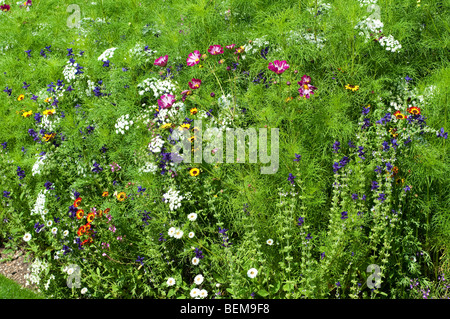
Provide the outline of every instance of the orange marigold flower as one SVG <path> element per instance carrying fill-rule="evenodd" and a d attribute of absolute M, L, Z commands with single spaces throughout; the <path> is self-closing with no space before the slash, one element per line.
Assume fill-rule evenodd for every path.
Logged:
<path fill-rule="evenodd" d="M 74 202 L 73 206 L 76 207 L 78 207 L 81 202 L 82 198 L 80 197 L 78 197 Z"/>
<path fill-rule="evenodd" d="M 408 117 L 400 112 L 402 111 L 395 111 L 393 115 L 398 119 L 405 119 Z"/>
<path fill-rule="evenodd" d="M 84 210 L 80 209 L 76 212 L 76 215 L 77 219 L 82 219 L 84 215 Z"/>
<path fill-rule="evenodd" d="M 127 197 L 127 196 L 125 192 L 121 192 L 117 195 L 117 199 L 120 201 L 124 201 Z"/>
<path fill-rule="evenodd" d="M 88 223 L 90 223 L 94 220 L 95 216 L 95 215 L 94 213 L 90 213 L 87 215 L 87 219 Z"/>
<path fill-rule="evenodd" d="M 85 226 L 83 225 L 81 226 L 80 226 L 77 232 L 77 234 L 79 237 L 82 236 L 83 233 L 84 235 L 85 231 Z"/>
<path fill-rule="evenodd" d="M 411 114 L 416 115 L 420 115 L 421 113 L 421 109 L 418 107 L 414 106 L 407 109 L 407 111 Z"/>

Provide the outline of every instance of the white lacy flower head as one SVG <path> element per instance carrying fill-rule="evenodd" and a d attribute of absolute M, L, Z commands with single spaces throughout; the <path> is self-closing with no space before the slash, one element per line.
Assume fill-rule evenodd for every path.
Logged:
<path fill-rule="evenodd" d="M 172 190 L 174 189 L 170 188 L 167 193 L 164 194 L 163 197 L 165 201 L 169 203 L 169 207 L 171 211 L 173 211 L 180 207 L 181 207 L 181 200 L 184 199 L 184 196 L 180 195 L 180 191 Z"/>
<path fill-rule="evenodd" d="M 76 73 L 77 71 L 76 66 L 79 64 L 75 63 L 71 63 L 69 60 L 63 71 L 63 74 L 66 81 L 70 83 L 71 81 L 76 79 Z"/>
<path fill-rule="evenodd" d="M 99 61 L 104 61 L 108 60 L 113 57 L 114 53 L 114 51 L 118 48 L 113 48 L 115 47 L 108 49 L 103 52 L 98 58 Z"/>
<path fill-rule="evenodd" d="M 164 141 L 159 134 L 151 140 L 148 146 L 149 150 L 153 153 L 160 153 L 163 145 L 164 145 Z"/>
<path fill-rule="evenodd" d="M 33 209 L 31 209 L 31 215 L 39 214 L 40 215 L 43 217 L 46 213 L 45 207 L 46 197 L 47 189 L 43 189 L 45 190 L 41 190 L 37 197 L 35 204 Z"/>
<path fill-rule="evenodd" d="M 125 114 L 118 118 L 116 124 L 115 123 L 116 132 L 115 130 L 116 134 L 122 133 L 120 134 L 125 134 L 125 131 L 129 130 L 131 125 L 135 124 L 133 120 L 129 120 L 129 114 Z"/>
<path fill-rule="evenodd" d="M 139 172 L 150 173 L 155 173 L 157 171 L 158 167 L 156 164 L 150 162 L 146 162 L 144 166 L 139 169 Z"/>
<path fill-rule="evenodd" d="M 379 41 L 380 45 L 385 46 L 387 51 L 395 52 L 401 49 L 402 47 L 399 41 L 395 40 L 393 36 L 391 35 L 390 35 L 386 37 L 382 37 Z"/>
<path fill-rule="evenodd" d="M 175 95 L 176 91 L 177 82 L 173 82 L 170 80 L 165 80 L 154 78 L 147 78 L 142 82 L 137 85 L 138 89 L 140 89 L 138 93 L 143 96 L 147 92 L 152 91 L 155 98 L 160 98 L 162 95 L 167 94 Z"/>

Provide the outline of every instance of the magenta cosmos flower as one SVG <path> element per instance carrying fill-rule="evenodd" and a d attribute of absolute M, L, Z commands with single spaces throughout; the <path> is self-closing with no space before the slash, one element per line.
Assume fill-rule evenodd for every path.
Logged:
<path fill-rule="evenodd" d="M 155 60 L 154 65 L 161 66 L 161 67 L 165 67 L 167 65 L 168 59 L 168 55 L 167 55 L 159 57 Z"/>
<path fill-rule="evenodd" d="M 10 9 L 10 5 L 4 4 L 6 5 L 1 5 L 0 8 L 1 11 L 9 11 Z"/>
<path fill-rule="evenodd" d="M 311 77 L 306 75 L 305 74 L 302 78 L 298 83 L 300 86 L 300 88 L 298 89 L 300 96 L 301 97 L 310 98 L 310 94 L 314 94 L 314 90 L 318 89 L 310 84 L 311 80 Z"/>
<path fill-rule="evenodd" d="M 198 89 L 200 86 L 202 81 L 200 79 L 196 79 L 194 78 L 190 81 L 193 81 L 188 83 L 190 88 L 193 89 Z"/>
<path fill-rule="evenodd" d="M 230 44 L 232 45 L 227 45 L 226 48 L 228 49 L 232 49 L 237 45 L 235 44 Z"/>
<path fill-rule="evenodd" d="M 169 94 L 161 96 L 161 98 L 157 101 L 160 108 L 163 109 L 167 109 L 171 107 L 176 100 L 174 96 Z"/>
<path fill-rule="evenodd" d="M 187 64 L 188 66 L 192 66 L 198 64 L 200 62 L 200 58 L 201 56 L 199 51 L 197 50 L 193 51 L 195 52 L 189 54 L 187 60 Z"/>
<path fill-rule="evenodd" d="M 269 69 L 277 74 L 281 74 L 285 71 L 290 67 L 285 60 L 282 61 L 276 60 L 272 63 L 273 62 L 270 62 L 268 67 Z"/>
<path fill-rule="evenodd" d="M 222 47 L 219 45 L 213 45 L 209 47 L 208 52 L 212 55 L 224 54 L 223 53 L 223 47 Z"/>

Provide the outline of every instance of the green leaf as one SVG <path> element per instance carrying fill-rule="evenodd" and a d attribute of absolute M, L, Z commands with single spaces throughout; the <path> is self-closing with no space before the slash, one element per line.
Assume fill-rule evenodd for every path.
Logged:
<path fill-rule="evenodd" d="M 258 295 L 260 295 L 262 297 L 267 297 L 269 294 L 269 292 L 263 289 L 258 291 Z"/>

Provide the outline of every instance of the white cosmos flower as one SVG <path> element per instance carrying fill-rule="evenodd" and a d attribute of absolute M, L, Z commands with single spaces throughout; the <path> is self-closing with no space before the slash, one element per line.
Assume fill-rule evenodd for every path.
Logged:
<path fill-rule="evenodd" d="M 178 228 L 175 232 L 174 237 L 178 239 L 180 239 L 183 235 L 183 231 L 179 229 Z"/>
<path fill-rule="evenodd" d="M 269 245 L 272 245 L 273 244 L 273 240 L 271 239 L 269 239 L 265 242 Z"/>
<path fill-rule="evenodd" d="M 51 227 L 53 223 L 50 219 L 49 221 L 47 221 L 46 225 L 49 227 Z"/>
<path fill-rule="evenodd" d="M 68 229 L 67 231 L 66 229 L 63 233 L 63 236 L 66 237 L 69 233 Z"/>
<path fill-rule="evenodd" d="M 84 294 L 89 290 L 85 287 L 81 289 L 81 294 Z"/>
<path fill-rule="evenodd" d="M 190 293 L 190 296 L 194 298 L 198 297 L 200 293 L 200 290 L 197 288 L 193 288 Z"/>
<path fill-rule="evenodd" d="M 23 238 L 24 241 L 28 242 L 32 237 L 30 233 L 26 233 Z"/>
<path fill-rule="evenodd" d="M 207 297 L 208 293 L 207 292 L 205 289 L 201 289 L 199 294 L 201 298 L 203 298 Z"/>
<path fill-rule="evenodd" d="M 73 268 L 69 268 L 67 271 L 67 274 L 71 275 L 74 271 L 74 269 Z"/>
<path fill-rule="evenodd" d="M 55 227 L 53 227 L 51 231 L 52 233 L 56 235 L 58 229 Z"/>
<path fill-rule="evenodd" d="M 195 235 L 195 233 L 193 232 L 191 232 L 188 234 L 189 238 L 193 238 Z"/>
<path fill-rule="evenodd" d="M 171 238 L 172 237 L 174 236 L 176 229 L 175 227 L 171 227 L 170 229 L 169 227 L 168 234 Z"/>
<path fill-rule="evenodd" d="M 196 213 L 192 213 L 188 215 L 188 219 L 191 221 L 195 221 L 197 219 L 197 215 Z"/>
<path fill-rule="evenodd" d="M 203 282 L 204 278 L 200 273 L 199 275 L 198 275 L 194 278 L 194 282 L 198 285 L 199 285 Z"/>
<path fill-rule="evenodd" d="M 176 282 L 174 278 L 170 277 L 169 279 L 168 277 L 167 284 L 168 286 L 172 286 L 175 285 Z"/>
<path fill-rule="evenodd" d="M 248 270 L 247 274 L 249 278 L 255 278 L 258 272 L 257 269 L 253 268 L 252 268 Z"/>
<path fill-rule="evenodd" d="M 192 260 L 192 264 L 194 265 L 198 265 L 200 260 L 198 259 L 200 258 L 194 257 Z"/>

